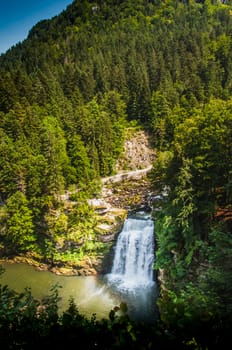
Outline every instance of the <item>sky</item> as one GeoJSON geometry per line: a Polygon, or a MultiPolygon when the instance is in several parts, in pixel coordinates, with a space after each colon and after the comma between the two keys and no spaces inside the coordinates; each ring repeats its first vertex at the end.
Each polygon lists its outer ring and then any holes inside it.
{"type": "Polygon", "coordinates": [[[0,0],[0,55],[6,51],[12,46],[24,40],[27,36],[29,31],[35,24],[41,20],[52,18],[52,17],[57,15],[61,12],[66,9],[67,6],[73,2],[73,0],[0,0]]]}

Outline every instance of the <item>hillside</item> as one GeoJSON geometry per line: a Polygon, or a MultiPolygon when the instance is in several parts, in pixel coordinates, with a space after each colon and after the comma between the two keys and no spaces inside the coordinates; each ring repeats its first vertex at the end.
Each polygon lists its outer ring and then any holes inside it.
{"type": "Polygon", "coordinates": [[[126,134],[122,152],[116,163],[115,170],[116,174],[108,177],[102,178],[101,180],[103,184],[102,195],[105,202],[112,206],[122,208],[131,211],[136,209],[145,208],[149,209],[149,195],[151,198],[152,190],[151,182],[148,178],[148,175],[152,168],[155,156],[154,146],[150,135],[142,130],[137,130],[133,128],[126,129],[126,134]]]}
{"type": "MultiPolygon", "coordinates": [[[[218,340],[223,338],[223,332],[231,322],[232,308],[232,235],[231,210],[232,204],[232,2],[160,0],[80,1],[76,0],[59,15],[50,20],[41,21],[31,29],[27,39],[0,56],[0,256],[8,257],[32,255],[33,259],[52,267],[62,266],[80,267],[84,256],[94,264],[97,255],[106,256],[105,243],[112,244],[104,231],[97,229],[99,215],[90,204],[91,199],[101,199],[102,192],[109,204],[120,209],[136,208],[144,204],[144,193],[151,192],[159,195],[159,200],[154,209],[156,244],[156,262],[154,268],[162,281],[162,288],[159,303],[161,317],[168,331],[184,335],[186,344],[199,348],[217,348],[218,340]],[[138,180],[133,177],[150,171],[147,178],[138,180]],[[119,181],[112,184],[117,172],[120,172],[119,181]],[[136,129],[138,133],[127,133],[136,129]],[[120,182],[123,177],[128,179],[124,182],[120,182]]],[[[121,222],[125,217],[125,211],[121,210],[121,222]]]]}

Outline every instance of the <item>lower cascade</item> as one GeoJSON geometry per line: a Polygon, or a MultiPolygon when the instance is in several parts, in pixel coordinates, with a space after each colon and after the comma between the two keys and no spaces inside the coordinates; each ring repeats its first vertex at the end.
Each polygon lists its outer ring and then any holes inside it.
{"type": "Polygon", "coordinates": [[[134,285],[153,281],[154,246],[154,227],[153,220],[149,219],[144,220],[130,218],[125,221],[124,227],[118,238],[112,270],[112,275],[126,281],[126,283],[134,285]]]}
{"type": "Polygon", "coordinates": [[[115,291],[119,292],[124,299],[130,310],[130,303],[131,305],[133,317],[137,313],[136,318],[144,318],[144,316],[148,316],[154,308],[155,302],[154,300],[156,292],[155,283],[153,277],[154,253],[154,223],[152,218],[148,215],[136,213],[138,214],[125,220],[123,229],[118,237],[115,249],[115,254],[111,273],[107,276],[109,284],[113,287],[115,291]]]}

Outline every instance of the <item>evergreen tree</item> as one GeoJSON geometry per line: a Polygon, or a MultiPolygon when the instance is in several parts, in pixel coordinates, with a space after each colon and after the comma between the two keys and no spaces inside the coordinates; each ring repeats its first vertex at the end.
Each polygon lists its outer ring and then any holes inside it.
{"type": "Polygon", "coordinates": [[[32,212],[30,208],[29,209],[29,204],[25,196],[22,192],[17,192],[9,197],[6,204],[6,222],[5,220],[6,227],[4,227],[4,237],[10,249],[15,253],[27,251],[34,248],[35,240],[33,218],[32,212]]]}

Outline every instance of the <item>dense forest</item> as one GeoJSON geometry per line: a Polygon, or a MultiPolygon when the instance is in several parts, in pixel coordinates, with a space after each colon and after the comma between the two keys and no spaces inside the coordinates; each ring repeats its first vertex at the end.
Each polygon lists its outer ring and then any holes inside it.
{"type": "MultiPolygon", "coordinates": [[[[0,248],[2,256],[30,252],[48,261],[53,259],[66,260],[77,254],[79,258],[93,249],[88,239],[94,242],[95,217],[86,199],[101,192],[100,178],[114,173],[114,166],[122,150],[126,127],[136,124],[150,132],[154,141],[156,158],[150,177],[155,191],[164,195],[154,212],[156,237],[156,269],[162,284],[159,302],[161,328],[142,329],[144,333],[154,332],[154,336],[144,349],[152,349],[154,339],[165,337],[166,345],[180,337],[179,347],[196,349],[219,348],[230,334],[232,308],[232,75],[232,7],[230,2],[211,1],[137,0],[74,1],[59,16],[40,22],[32,28],[26,40],[13,47],[0,57],[0,248]],[[76,204],[70,212],[64,205],[60,196],[69,190],[76,204]]],[[[120,334],[115,337],[112,348],[123,348],[123,332],[127,330],[133,348],[144,348],[135,342],[139,333],[124,319],[115,321],[115,315],[111,313],[112,321],[120,334]]],[[[89,329],[104,331],[94,320],[86,322],[71,305],[75,321],[68,320],[69,313],[63,315],[62,326],[66,328],[68,322],[78,328],[78,320],[89,329]]],[[[3,306],[14,297],[14,293],[2,288],[3,306]]],[[[8,327],[14,311],[10,315],[3,314],[4,324],[8,327]]],[[[57,326],[56,321],[45,315],[43,320],[57,326]]]]}

